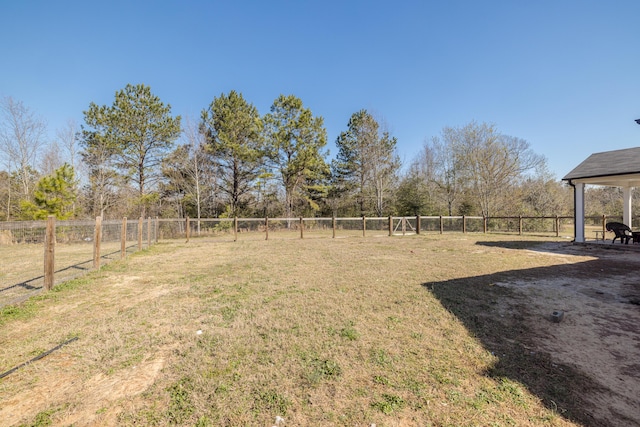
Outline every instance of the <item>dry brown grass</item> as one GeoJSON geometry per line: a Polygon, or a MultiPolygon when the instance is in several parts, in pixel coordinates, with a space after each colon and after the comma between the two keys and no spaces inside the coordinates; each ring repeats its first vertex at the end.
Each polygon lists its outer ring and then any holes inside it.
{"type": "MultiPolygon", "coordinates": [[[[276,416],[283,416],[286,426],[336,425],[361,426],[441,426],[576,425],[566,418],[576,412],[566,397],[533,393],[506,369],[495,370],[504,354],[495,354],[442,304],[443,296],[429,290],[432,283],[565,262],[516,250],[544,239],[533,237],[452,234],[404,237],[213,242],[193,239],[190,243],[164,243],[67,284],[0,317],[0,372],[11,368],[75,335],[80,340],[0,380],[0,425],[127,425],[272,426],[276,416]],[[501,243],[495,246],[477,244],[479,240],[501,243]]],[[[504,289],[496,289],[492,298],[503,298],[504,289]]]]}
{"type": "MultiPolygon", "coordinates": [[[[14,302],[23,300],[27,297],[40,293],[43,286],[44,258],[44,249],[43,244],[26,244],[0,245],[0,260],[2,260],[2,267],[0,271],[0,307],[14,302]]],[[[83,275],[93,268],[93,243],[89,243],[57,244],[55,250],[55,283],[61,283],[83,275]]],[[[104,242],[101,246],[101,265],[120,258],[120,242],[104,242]]],[[[137,247],[128,241],[127,252],[132,254],[137,247]]]]}

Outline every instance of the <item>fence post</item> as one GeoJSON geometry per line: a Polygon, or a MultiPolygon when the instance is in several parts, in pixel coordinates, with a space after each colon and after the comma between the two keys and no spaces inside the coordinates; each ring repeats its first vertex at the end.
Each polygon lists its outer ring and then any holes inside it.
{"type": "Polygon", "coordinates": [[[332,238],[335,238],[336,236],[336,218],[334,215],[332,218],[332,238]]]}
{"type": "Polygon", "coordinates": [[[45,290],[51,290],[54,284],[55,260],[55,246],[56,242],[55,231],[56,226],[55,223],[55,216],[48,216],[46,226],[44,252],[44,286],[45,290]]]}
{"type": "Polygon", "coordinates": [[[393,217],[390,215],[389,214],[388,221],[388,231],[390,238],[393,234],[393,217]]]}
{"type": "Polygon", "coordinates": [[[186,243],[190,242],[189,241],[190,235],[190,219],[187,215],[186,219],[185,228],[186,239],[186,243]]]}
{"type": "Polygon", "coordinates": [[[519,215],[519,235],[522,235],[522,228],[523,222],[522,215],[519,215]]]}
{"type": "Polygon", "coordinates": [[[487,231],[487,218],[483,213],[483,231],[486,235],[487,231]]]}
{"type": "Polygon", "coordinates": [[[300,238],[303,239],[304,237],[304,227],[303,218],[301,217],[299,218],[300,234],[300,238]]]}
{"type": "Polygon", "coordinates": [[[123,217],[122,221],[121,230],[121,259],[124,259],[126,255],[126,244],[127,224],[127,217],[123,217]]]}
{"type": "Polygon", "coordinates": [[[416,215],[416,234],[419,235],[420,233],[421,223],[421,219],[420,215],[416,215]]]}
{"type": "Polygon", "coordinates": [[[150,248],[151,244],[151,217],[149,216],[147,220],[147,238],[148,248],[150,248]]]}
{"type": "Polygon", "coordinates": [[[100,253],[101,249],[102,229],[102,216],[97,216],[95,222],[94,236],[93,265],[94,269],[100,269],[100,253]]]}
{"type": "Polygon", "coordinates": [[[443,218],[441,214],[439,218],[440,220],[440,234],[443,234],[443,218]]]}
{"type": "Polygon", "coordinates": [[[154,229],[155,239],[155,243],[157,244],[159,240],[159,217],[157,216],[156,215],[154,229]]]}
{"type": "Polygon", "coordinates": [[[602,226],[603,236],[603,240],[606,240],[604,239],[606,228],[606,214],[603,214],[602,217],[602,226]]]}
{"type": "Polygon", "coordinates": [[[559,217],[560,216],[556,215],[555,222],[556,233],[556,237],[559,237],[560,222],[559,217]]]}
{"type": "Polygon", "coordinates": [[[466,216],[464,215],[462,216],[463,228],[463,233],[466,233],[466,216]]]}
{"type": "Polygon", "coordinates": [[[234,235],[234,242],[238,241],[237,240],[238,230],[238,220],[237,216],[235,216],[233,221],[234,235]]]}
{"type": "Polygon", "coordinates": [[[265,240],[268,240],[269,236],[268,219],[268,217],[265,217],[265,231],[266,235],[265,236],[265,240]]]}
{"type": "Polygon", "coordinates": [[[363,237],[366,237],[366,218],[363,214],[362,219],[362,225],[363,237]]]}
{"type": "Polygon", "coordinates": [[[141,216],[139,217],[138,226],[138,250],[142,250],[142,233],[143,217],[141,216]]]}

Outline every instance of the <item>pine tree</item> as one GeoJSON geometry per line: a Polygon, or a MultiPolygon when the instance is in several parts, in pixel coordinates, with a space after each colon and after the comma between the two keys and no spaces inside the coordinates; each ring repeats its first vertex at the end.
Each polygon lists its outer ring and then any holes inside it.
{"type": "Polygon", "coordinates": [[[243,95],[232,90],[228,95],[222,94],[211,103],[209,109],[202,112],[202,125],[207,137],[207,149],[212,155],[216,166],[219,171],[220,190],[227,195],[231,215],[237,215],[246,202],[247,195],[253,189],[260,172],[265,155],[262,136],[263,124],[257,109],[251,104],[244,100],[243,95]]]}
{"type": "Polygon", "coordinates": [[[175,141],[179,137],[181,117],[171,117],[171,106],[163,104],[158,97],[152,94],[149,87],[141,84],[136,86],[128,84],[123,90],[117,92],[113,106],[101,106],[91,103],[89,109],[84,113],[87,129],[83,128],[83,144],[86,152],[91,152],[96,144],[109,154],[108,163],[112,164],[121,174],[137,186],[138,194],[138,202],[141,206],[141,215],[145,215],[152,200],[158,195],[153,193],[154,186],[161,175],[160,167],[163,157],[171,151],[175,141]]]}
{"type": "Polygon", "coordinates": [[[348,124],[348,130],[340,134],[336,142],[339,151],[336,158],[332,163],[332,173],[339,193],[355,197],[361,216],[371,211],[379,216],[383,215],[387,209],[387,203],[390,196],[390,190],[400,165],[399,159],[395,151],[397,140],[387,132],[382,132],[378,123],[373,116],[365,110],[360,110],[352,115],[348,124]]]}
{"type": "Polygon", "coordinates": [[[271,166],[279,177],[285,192],[285,214],[289,217],[293,216],[295,200],[303,200],[312,210],[318,206],[313,201],[315,194],[322,191],[318,185],[326,180],[329,173],[329,168],[324,159],[327,154],[322,150],[326,144],[326,131],[324,127],[322,117],[314,117],[310,109],[304,107],[300,99],[292,95],[286,96],[280,95],[274,102],[271,108],[271,112],[265,116],[267,141],[271,166]]]}
{"type": "Polygon", "coordinates": [[[74,214],[73,207],[77,196],[75,190],[75,173],[73,167],[66,163],[54,171],[53,175],[43,177],[38,181],[34,194],[34,201],[22,201],[21,206],[22,216],[26,219],[46,219],[48,215],[53,215],[58,219],[62,220],[71,218],[74,214]]]}

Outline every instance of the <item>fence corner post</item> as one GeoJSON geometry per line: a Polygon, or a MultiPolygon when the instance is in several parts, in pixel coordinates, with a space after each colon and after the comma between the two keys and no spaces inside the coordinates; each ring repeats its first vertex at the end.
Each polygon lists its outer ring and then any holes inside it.
{"type": "Polygon", "coordinates": [[[55,264],[56,227],[55,220],[55,216],[50,215],[47,219],[46,226],[44,248],[44,289],[48,291],[52,289],[54,284],[55,264]]]}
{"type": "Polygon", "coordinates": [[[416,215],[416,234],[419,235],[420,235],[421,223],[421,217],[418,213],[418,215],[416,215]]]}
{"type": "Polygon", "coordinates": [[[393,218],[390,214],[388,217],[388,235],[391,237],[393,234],[393,218]]]}
{"type": "Polygon", "coordinates": [[[366,237],[366,216],[363,215],[362,218],[362,225],[363,237],[366,237]]]}
{"type": "Polygon", "coordinates": [[[269,228],[268,221],[268,217],[269,216],[265,217],[265,240],[268,240],[269,238],[269,228]]]}

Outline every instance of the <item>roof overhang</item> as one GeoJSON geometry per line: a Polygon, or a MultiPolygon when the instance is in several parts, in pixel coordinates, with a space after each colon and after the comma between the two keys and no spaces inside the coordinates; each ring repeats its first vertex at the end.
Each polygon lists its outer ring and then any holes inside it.
{"type": "Polygon", "coordinates": [[[640,187],[640,174],[634,173],[633,174],[613,175],[608,175],[591,177],[563,179],[571,183],[569,184],[581,183],[593,185],[597,185],[619,187],[640,187]]]}

